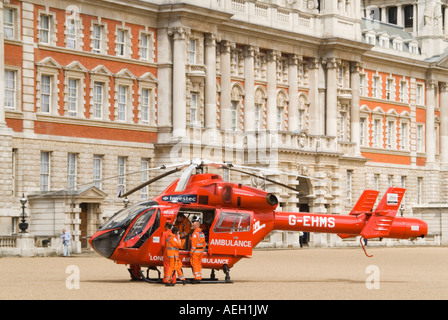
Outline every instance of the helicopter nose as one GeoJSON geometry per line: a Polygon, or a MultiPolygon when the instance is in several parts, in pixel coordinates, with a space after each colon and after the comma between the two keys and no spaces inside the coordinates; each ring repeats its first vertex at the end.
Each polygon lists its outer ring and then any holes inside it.
{"type": "Polygon", "coordinates": [[[89,241],[92,248],[99,254],[107,258],[111,257],[113,253],[118,245],[123,235],[124,231],[123,229],[112,229],[114,230],[100,231],[91,237],[89,241]]]}

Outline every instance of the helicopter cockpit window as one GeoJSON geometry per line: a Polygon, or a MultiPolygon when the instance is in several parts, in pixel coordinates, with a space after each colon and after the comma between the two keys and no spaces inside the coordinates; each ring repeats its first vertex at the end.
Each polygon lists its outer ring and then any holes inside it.
{"type": "Polygon", "coordinates": [[[222,212],[219,217],[217,222],[213,230],[215,233],[234,232],[246,232],[250,230],[251,218],[249,214],[239,213],[234,213],[222,212]]]}
{"type": "Polygon", "coordinates": [[[118,228],[128,226],[131,221],[138,215],[143,211],[147,209],[159,205],[154,201],[149,201],[147,202],[139,203],[128,208],[126,208],[118,212],[107,221],[106,224],[101,227],[100,230],[104,230],[118,228]]]}
{"type": "Polygon", "coordinates": [[[150,210],[140,216],[135,222],[129,231],[124,241],[126,241],[138,235],[143,232],[143,231],[147,225],[150,219],[153,215],[156,210],[156,208],[154,208],[150,210]]]}

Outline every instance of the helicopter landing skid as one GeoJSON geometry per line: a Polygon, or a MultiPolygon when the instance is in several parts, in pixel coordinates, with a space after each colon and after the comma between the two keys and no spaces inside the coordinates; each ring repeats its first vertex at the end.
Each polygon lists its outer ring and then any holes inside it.
{"type": "MultiPolygon", "coordinates": [[[[146,277],[140,269],[138,272],[140,276],[138,279],[132,272],[129,268],[128,270],[131,275],[131,281],[144,281],[148,283],[155,284],[162,284],[163,280],[161,277],[161,272],[157,268],[153,267],[154,268],[149,268],[148,267],[146,277]],[[149,270],[156,270],[158,273],[158,277],[156,280],[155,278],[151,279],[149,276],[149,270]]],[[[186,278],[184,282],[192,284],[198,283],[213,284],[231,284],[234,282],[230,280],[229,269],[226,265],[223,271],[225,272],[226,276],[224,281],[220,280],[215,277],[215,271],[213,268],[211,272],[210,278],[204,278],[198,282],[193,278],[186,278]]]]}

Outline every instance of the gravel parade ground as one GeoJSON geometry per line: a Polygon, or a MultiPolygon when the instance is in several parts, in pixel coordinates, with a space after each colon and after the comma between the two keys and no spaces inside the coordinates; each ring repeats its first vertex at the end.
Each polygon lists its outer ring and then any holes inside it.
{"type": "MultiPolygon", "coordinates": [[[[163,285],[129,281],[129,275],[125,265],[118,265],[93,253],[68,257],[0,258],[0,299],[67,300],[115,299],[124,300],[130,299],[159,300],[169,299],[184,300],[252,300],[353,299],[357,300],[380,299],[390,300],[415,299],[448,299],[448,247],[407,247],[373,248],[367,247],[368,253],[373,254],[373,258],[366,257],[361,248],[308,248],[289,250],[254,251],[252,259],[242,260],[232,268],[230,274],[233,284],[204,284],[167,287],[163,285]]],[[[215,274],[221,280],[225,277],[221,270],[215,274]]],[[[187,277],[192,277],[191,270],[183,268],[187,277]]],[[[204,276],[209,276],[209,270],[204,270],[204,276]]],[[[154,277],[156,272],[152,271],[150,275],[154,277]]]]}

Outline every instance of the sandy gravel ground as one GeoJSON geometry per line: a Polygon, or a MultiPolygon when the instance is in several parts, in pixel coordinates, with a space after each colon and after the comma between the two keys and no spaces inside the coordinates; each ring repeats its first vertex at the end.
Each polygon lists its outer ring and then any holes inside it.
{"type": "MultiPolygon", "coordinates": [[[[375,256],[367,259],[361,248],[302,249],[294,250],[254,251],[253,258],[240,261],[231,271],[232,284],[208,284],[167,287],[162,285],[139,282],[130,282],[128,273],[124,265],[118,265],[95,254],[66,258],[62,257],[42,258],[0,258],[0,299],[79,299],[83,300],[98,299],[155,299],[200,300],[204,299],[221,300],[251,300],[268,299],[272,300],[337,299],[448,299],[448,247],[414,247],[412,248],[368,248],[368,252],[375,256]],[[72,270],[79,270],[79,289],[69,289],[74,283],[72,270]]],[[[220,271],[216,274],[221,280],[224,274],[220,271]]],[[[185,270],[187,277],[191,277],[191,270],[185,270]]]]}

